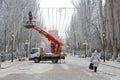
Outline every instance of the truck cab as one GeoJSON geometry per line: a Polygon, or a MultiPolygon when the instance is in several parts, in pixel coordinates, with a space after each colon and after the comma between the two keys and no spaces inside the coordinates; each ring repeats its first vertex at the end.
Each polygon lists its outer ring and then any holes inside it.
{"type": "Polygon", "coordinates": [[[32,48],[29,56],[29,60],[34,60],[35,57],[39,57],[40,55],[40,48],[32,48]]]}

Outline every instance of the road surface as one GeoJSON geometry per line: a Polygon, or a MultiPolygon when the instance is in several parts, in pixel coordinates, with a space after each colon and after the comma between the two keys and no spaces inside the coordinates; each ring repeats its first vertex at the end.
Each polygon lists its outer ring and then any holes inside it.
{"type": "Polygon", "coordinates": [[[9,68],[5,69],[1,69],[0,72],[0,80],[120,80],[120,75],[119,77],[120,71],[120,69],[115,68],[113,67],[107,66],[100,64],[99,68],[98,69],[97,73],[93,72],[93,71],[88,69],[88,66],[90,62],[87,60],[82,58],[81,60],[80,58],[71,56],[67,56],[66,61],[66,63],[61,63],[63,64],[57,63],[59,64],[54,64],[50,62],[45,62],[35,63],[31,61],[28,61],[18,62],[17,65],[14,65],[9,68]]]}

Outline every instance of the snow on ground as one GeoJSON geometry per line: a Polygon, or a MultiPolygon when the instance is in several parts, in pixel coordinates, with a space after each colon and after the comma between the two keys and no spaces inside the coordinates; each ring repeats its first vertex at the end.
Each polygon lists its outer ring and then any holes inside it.
{"type": "MultiPolygon", "coordinates": [[[[81,67],[82,69],[82,67],[86,70],[82,70],[83,72],[92,77],[96,76],[94,75],[98,76],[102,76],[109,79],[110,80],[120,80],[120,75],[119,77],[120,71],[120,69],[110,66],[107,66],[102,64],[103,62],[101,61],[101,65],[100,63],[98,69],[97,73],[94,73],[91,69],[90,71],[88,67],[90,63],[89,59],[75,57],[71,56],[67,56],[66,59],[66,63],[64,64],[59,64],[59,66],[60,66],[64,69],[68,71],[71,69],[70,65],[74,65],[75,66],[77,65],[81,67]]],[[[51,70],[54,69],[55,65],[53,64],[50,63],[52,62],[45,62],[35,63],[31,61],[22,61],[24,62],[19,62],[11,67],[6,69],[1,69],[0,72],[0,77],[4,77],[9,74],[34,74],[38,73],[40,74],[51,70]]],[[[115,63],[114,66],[118,64],[116,63],[115,63]]],[[[110,62],[108,63],[111,64],[112,65],[110,62]]],[[[105,62],[107,63],[109,62],[105,62]]]]}
{"type": "Polygon", "coordinates": [[[116,77],[111,77],[111,79],[109,80],[120,80],[120,76],[114,76],[116,77]]]}
{"type": "MultiPolygon", "coordinates": [[[[96,75],[101,75],[105,77],[108,77],[109,79],[110,80],[120,80],[120,69],[119,68],[111,67],[114,66],[119,67],[120,67],[119,65],[120,65],[119,63],[109,62],[111,61],[107,62],[107,63],[105,62],[103,65],[103,63],[102,60],[99,65],[98,70],[96,75]],[[107,65],[107,66],[105,65],[104,65],[106,63],[107,65]],[[113,66],[109,66],[108,65],[112,65],[113,66]]],[[[81,65],[87,69],[89,70],[88,65],[89,67],[90,61],[89,59],[81,58],[70,56],[68,57],[71,57],[67,59],[66,62],[72,64],[81,65]]],[[[90,71],[90,74],[89,72],[86,74],[92,75],[90,71]]]]}
{"type": "Polygon", "coordinates": [[[14,62],[9,61],[1,62],[0,65],[1,63],[1,68],[7,68],[19,62],[16,60],[12,61],[14,62]]]}
{"type": "Polygon", "coordinates": [[[22,73],[27,74],[31,74],[42,73],[50,70],[53,69],[53,65],[49,64],[43,64],[37,63],[39,64],[32,62],[21,62],[21,63],[14,66],[10,68],[6,69],[1,69],[0,72],[0,77],[4,77],[8,75],[9,74],[24,74],[22,73]],[[37,68],[37,66],[38,66],[38,67],[37,68]]]}

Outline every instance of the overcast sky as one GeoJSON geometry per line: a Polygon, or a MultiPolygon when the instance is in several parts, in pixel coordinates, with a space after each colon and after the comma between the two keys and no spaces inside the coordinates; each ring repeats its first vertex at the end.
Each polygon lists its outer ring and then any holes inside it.
{"type": "Polygon", "coordinates": [[[71,0],[41,0],[41,7],[60,7],[58,8],[63,7],[73,7],[72,3],[71,5],[71,0]]]}
{"type": "Polygon", "coordinates": [[[66,28],[67,29],[68,29],[71,18],[72,17],[73,9],[68,9],[68,6],[70,8],[74,8],[71,2],[71,0],[41,0],[40,4],[41,4],[40,8],[41,7],[47,8],[46,7],[51,9],[43,9],[43,13],[45,22],[47,29],[50,29],[54,27],[56,29],[58,29],[60,37],[65,37],[66,28]]]}

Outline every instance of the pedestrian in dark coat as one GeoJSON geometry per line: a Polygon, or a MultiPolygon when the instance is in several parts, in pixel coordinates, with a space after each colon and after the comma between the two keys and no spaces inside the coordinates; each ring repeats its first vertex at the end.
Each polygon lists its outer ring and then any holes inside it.
{"type": "Polygon", "coordinates": [[[32,12],[30,10],[28,14],[29,16],[30,25],[32,22],[32,12]]]}

